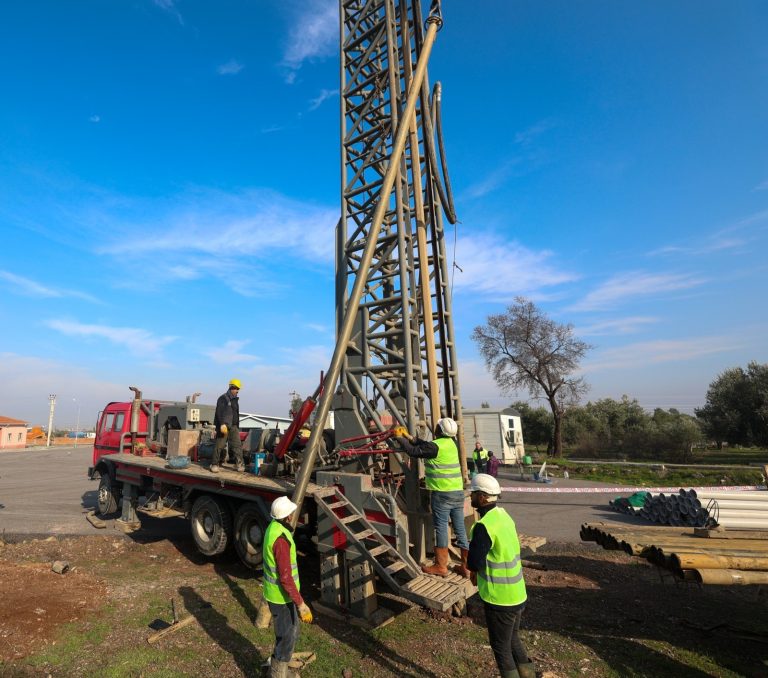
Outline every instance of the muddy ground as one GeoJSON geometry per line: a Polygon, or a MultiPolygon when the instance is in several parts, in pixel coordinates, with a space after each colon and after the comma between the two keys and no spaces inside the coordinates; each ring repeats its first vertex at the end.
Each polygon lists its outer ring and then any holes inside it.
{"type": "MultiPolygon", "coordinates": [[[[31,540],[0,545],[0,676],[258,676],[272,645],[271,631],[256,630],[253,624],[260,599],[259,579],[228,554],[210,562],[197,555],[189,538],[144,542],[137,536],[115,535],[31,540]],[[150,647],[145,639],[171,620],[170,598],[174,599],[182,617],[192,613],[197,622],[150,647]],[[62,576],[51,571],[52,561],[66,560],[72,569],[62,576]]],[[[525,569],[530,601],[523,618],[524,639],[541,675],[550,678],[569,676],[768,676],[768,598],[755,588],[678,586],[644,561],[589,545],[554,544],[544,546],[529,559],[548,569],[525,569]]],[[[405,607],[385,596],[381,601],[400,612],[391,625],[370,632],[343,620],[318,615],[312,627],[303,629],[298,649],[315,650],[319,658],[301,674],[307,676],[340,676],[343,668],[351,668],[354,676],[498,676],[487,641],[481,604],[471,600],[467,617],[457,618],[405,607]]],[[[301,561],[302,588],[310,602],[319,598],[316,560],[309,555],[301,561]]]]}

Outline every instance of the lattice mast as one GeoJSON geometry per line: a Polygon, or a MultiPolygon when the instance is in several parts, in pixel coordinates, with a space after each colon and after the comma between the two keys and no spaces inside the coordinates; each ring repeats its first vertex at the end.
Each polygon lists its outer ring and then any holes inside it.
{"type": "Polygon", "coordinates": [[[433,2],[425,24],[420,0],[341,0],[341,218],[337,227],[336,301],[337,335],[348,313],[354,314],[353,331],[345,351],[333,406],[337,440],[366,433],[372,424],[382,430],[382,414],[388,412],[412,431],[432,428],[440,416],[450,416],[461,422],[461,411],[443,227],[444,208],[438,191],[442,186],[436,161],[432,104],[426,72],[420,89],[391,192],[381,196],[384,176],[391,163],[394,139],[403,118],[406,96],[424,45],[425,25],[441,22],[440,2],[433,2]],[[358,306],[349,307],[350,291],[361,273],[362,254],[369,239],[375,210],[381,199],[387,204],[365,279],[362,297],[358,306]]]}

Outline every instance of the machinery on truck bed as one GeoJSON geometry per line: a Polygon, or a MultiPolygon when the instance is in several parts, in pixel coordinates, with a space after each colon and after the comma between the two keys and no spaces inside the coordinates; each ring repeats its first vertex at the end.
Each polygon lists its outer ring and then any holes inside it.
{"type": "MultiPolygon", "coordinates": [[[[443,220],[455,221],[442,144],[439,83],[430,91],[426,65],[442,21],[440,2],[432,1],[425,21],[420,0],[340,0],[341,44],[341,178],[342,212],[336,231],[336,344],[329,368],[316,393],[306,400],[291,427],[297,430],[314,420],[308,442],[292,451],[293,431],[285,433],[258,475],[225,470],[215,476],[208,471],[202,451],[210,441],[211,405],[146,401],[135,388],[129,431],[114,444],[113,454],[94,455],[94,475],[100,476],[99,505],[109,511],[120,506],[123,523],[135,525],[140,514],[188,516],[197,548],[211,556],[233,544],[245,564],[260,566],[262,534],[269,520],[269,505],[274,498],[288,493],[301,508],[298,513],[318,545],[322,601],[370,618],[376,610],[376,587],[381,582],[401,596],[442,611],[461,604],[476,589],[454,573],[443,579],[422,573],[419,566],[432,546],[433,532],[422,463],[402,455],[391,442],[392,423],[427,438],[441,416],[453,417],[459,425],[458,445],[463,448],[461,410],[443,220]],[[175,468],[174,456],[193,459],[187,468],[175,468]],[[322,426],[333,412],[334,436],[322,426]]],[[[462,475],[467,478],[465,451],[460,448],[462,475]]],[[[465,517],[474,515],[466,497],[465,517]]]]}

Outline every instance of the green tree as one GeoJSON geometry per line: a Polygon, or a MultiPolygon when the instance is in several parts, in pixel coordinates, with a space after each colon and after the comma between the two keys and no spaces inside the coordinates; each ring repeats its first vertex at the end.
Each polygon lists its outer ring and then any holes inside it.
{"type": "Polygon", "coordinates": [[[723,442],[742,445],[768,445],[768,365],[750,362],[746,370],[740,367],[727,369],[710,384],[707,392],[705,405],[701,408],[696,409],[696,415],[702,423],[705,435],[721,448],[723,442]]]}
{"type": "Polygon", "coordinates": [[[588,388],[583,378],[574,376],[584,355],[592,346],[574,337],[573,326],[560,324],[548,318],[533,302],[518,296],[503,314],[489,316],[486,325],[475,327],[472,337],[500,389],[507,394],[526,388],[532,397],[545,397],[553,415],[553,455],[562,455],[562,421],[566,408],[576,403],[588,388]]]}

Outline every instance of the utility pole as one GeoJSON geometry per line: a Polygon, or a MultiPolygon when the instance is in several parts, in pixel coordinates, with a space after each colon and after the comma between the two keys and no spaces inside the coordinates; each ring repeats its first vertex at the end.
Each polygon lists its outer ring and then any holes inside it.
{"type": "Polygon", "coordinates": [[[47,438],[47,447],[50,447],[52,431],[54,415],[55,406],[56,402],[56,394],[50,394],[49,397],[50,408],[49,413],[48,427],[47,438]]]}

